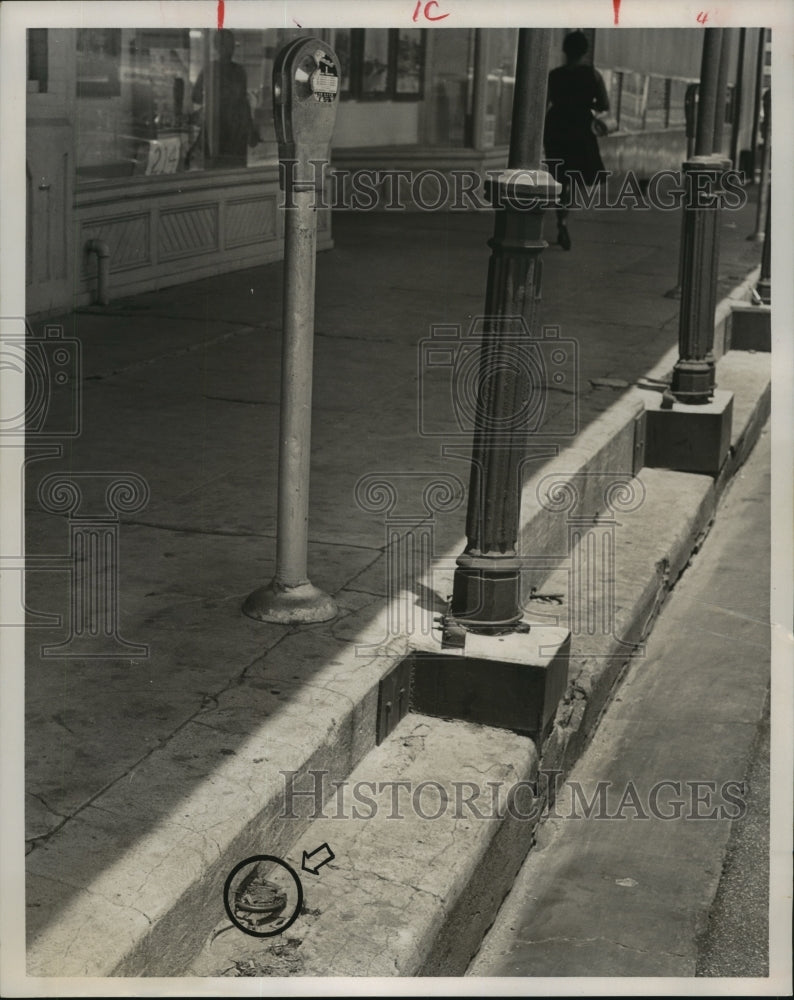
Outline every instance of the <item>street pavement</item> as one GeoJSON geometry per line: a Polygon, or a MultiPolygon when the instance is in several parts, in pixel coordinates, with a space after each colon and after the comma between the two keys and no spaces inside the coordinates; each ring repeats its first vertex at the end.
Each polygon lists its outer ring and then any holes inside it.
{"type": "Polygon", "coordinates": [[[734,825],[728,845],[719,886],[709,916],[708,929],[699,944],[696,975],[728,977],[751,976],[764,977],[769,973],[770,821],[770,731],[769,708],[768,704],[752,752],[744,784],[747,812],[742,821],[734,825]]]}
{"type": "MultiPolygon", "coordinates": [[[[40,557],[26,581],[26,821],[30,939],[68,924],[86,886],[114,875],[128,854],[141,851],[137,866],[163,866],[140,927],[172,903],[168,871],[204,870],[219,848],[193,845],[194,828],[233,838],[234,824],[218,803],[261,792],[251,784],[247,739],[264,718],[290,724],[302,754],[326,739],[312,697],[327,698],[330,715],[350,710],[352,679],[329,685],[312,680],[376,620],[389,584],[384,578],[385,516],[362,508],[355,489],[368,474],[387,473],[421,483],[408,491],[413,503],[427,478],[448,471],[467,479],[461,460],[441,460],[439,443],[456,417],[435,383],[430,397],[425,343],[436,323],[467,330],[483,308],[491,219],[488,214],[335,214],[335,249],[318,257],[309,566],[311,580],[338,599],[341,619],[325,629],[260,624],[240,614],[245,595],[270,580],[274,571],[282,265],[275,264],[149,293],[55,319],[80,346],[80,433],[31,442],[27,455],[24,541],[27,558],[40,557]],[[102,594],[94,594],[107,616],[105,630],[66,646],[85,611],[70,588],[69,535],[87,528],[119,571],[102,594]],[[61,483],[63,477],[82,490],[79,513],[61,483]],[[164,828],[185,856],[162,849],[164,828]],[[215,712],[225,713],[223,727],[206,721],[215,712]],[[217,828],[193,810],[199,800],[217,828]],[[163,753],[178,771],[162,771],[163,753]]],[[[678,303],[662,294],[676,282],[680,216],[659,211],[589,211],[572,214],[573,251],[550,247],[544,257],[542,321],[577,342],[578,364],[561,392],[552,388],[540,427],[561,447],[569,444],[574,406],[580,433],[597,422],[676,343],[678,303]]],[[[760,245],[748,241],[756,206],[723,213],[719,295],[726,295],[760,259],[760,245]]],[[[463,537],[463,513],[459,508],[436,518],[436,543],[443,551],[463,537]]],[[[69,428],[71,396],[55,389],[48,418],[53,428],[69,428]]],[[[61,968],[57,932],[38,951],[39,968],[61,968]]],[[[80,960],[84,974],[107,974],[101,941],[80,960]]],[[[128,918],[130,940],[142,933],[135,915],[128,918]]],[[[105,918],[96,910],[97,935],[105,918]]]]}
{"type": "MultiPolygon", "coordinates": [[[[769,814],[767,702],[770,678],[770,527],[769,436],[768,427],[722,503],[713,529],[672,592],[648,640],[644,656],[635,659],[592,742],[558,792],[553,812],[541,825],[533,848],[468,974],[474,976],[747,976],[762,979],[768,975],[769,814]],[[723,873],[723,861],[732,832],[733,840],[723,873]]],[[[777,907],[785,897],[780,880],[774,884],[777,907]]]]}

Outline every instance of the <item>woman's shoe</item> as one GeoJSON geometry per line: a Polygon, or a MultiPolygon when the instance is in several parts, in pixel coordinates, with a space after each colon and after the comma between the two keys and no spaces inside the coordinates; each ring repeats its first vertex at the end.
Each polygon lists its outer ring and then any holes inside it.
{"type": "Polygon", "coordinates": [[[558,227],[557,242],[565,251],[569,251],[571,248],[571,240],[570,235],[565,224],[559,224],[558,227]]]}

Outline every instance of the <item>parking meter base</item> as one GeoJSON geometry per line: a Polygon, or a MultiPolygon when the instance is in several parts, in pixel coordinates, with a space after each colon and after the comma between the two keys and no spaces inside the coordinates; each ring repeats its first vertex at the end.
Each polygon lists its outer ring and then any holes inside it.
{"type": "Polygon", "coordinates": [[[304,624],[328,621],[336,617],[338,613],[338,608],[334,600],[327,594],[307,581],[296,586],[287,586],[274,579],[270,584],[255,591],[246,599],[242,609],[246,615],[258,621],[285,624],[304,624]]]}

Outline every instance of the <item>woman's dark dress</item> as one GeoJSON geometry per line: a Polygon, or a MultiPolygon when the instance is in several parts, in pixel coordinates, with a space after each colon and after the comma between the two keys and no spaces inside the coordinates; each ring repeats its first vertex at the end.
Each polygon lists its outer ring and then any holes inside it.
{"type": "Polygon", "coordinates": [[[544,133],[544,143],[547,161],[562,161],[554,163],[549,162],[549,170],[558,182],[563,182],[565,174],[580,173],[588,186],[596,181],[598,172],[605,170],[600,154],[597,139],[592,130],[593,110],[605,110],[606,94],[603,79],[591,65],[560,66],[550,72],[548,80],[548,98],[550,105],[546,115],[544,133]]]}
{"type": "MultiPolygon", "coordinates": [[[[212,149],[210,143],[210,130],[206,121],[203,130],[203,142],[206,167],[227,167],[246,166],[247,152],[252,125],[251,113],[247,97],[247,79],[244,67],[230,60],[219,60],[210,65],[210,86],[214,88],[214,107],[215,115],[214,130],[216,149],[212,149]]],[[[193,103],[203,104],[205,83],[203,70],[199,75],[193,90],[193,103]]]]}

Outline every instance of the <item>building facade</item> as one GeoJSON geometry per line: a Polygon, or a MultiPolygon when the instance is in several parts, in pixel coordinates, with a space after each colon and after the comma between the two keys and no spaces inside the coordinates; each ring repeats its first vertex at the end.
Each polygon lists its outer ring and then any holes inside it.
{"type": "MultiPolygon", "coordinates": [[[[117,297],[278,259],[282,253],[283,228],[272,104],[272,71],[275,54],[291,38],[317,33],[333,45],[342,66],[341,92],[331,158],[337,170],[486,171],[506,163],[515,73],[517,29],[296,29],[234,30],[223,47],[215,30],[171,28],[30,29],[27,34],[26,257],[27,312],[34,316],[86,305],[96,296],[98,245],[109,252],[110,296],[117,297]]],[[[608,169],[644,172],[679,166],[686,152],[684,97],[688,85],[698,79],[702,33],[691,29],[656,30],[590,31],[594,60],[608,84],[615,130],[601,145],[608,169]]],[[[754,55],[762,29],[736,30],[726,99],[727,135],[752,152],[757,70],[754,55]],[[745,94],[740,108],[736,101],[737,90],[745,94]]],[[[331,211],[318,212],[318,247],[332,246],[331,211]]],[[[552,66],[558,62],[564,31],[553,31],[552,66]]]]}

